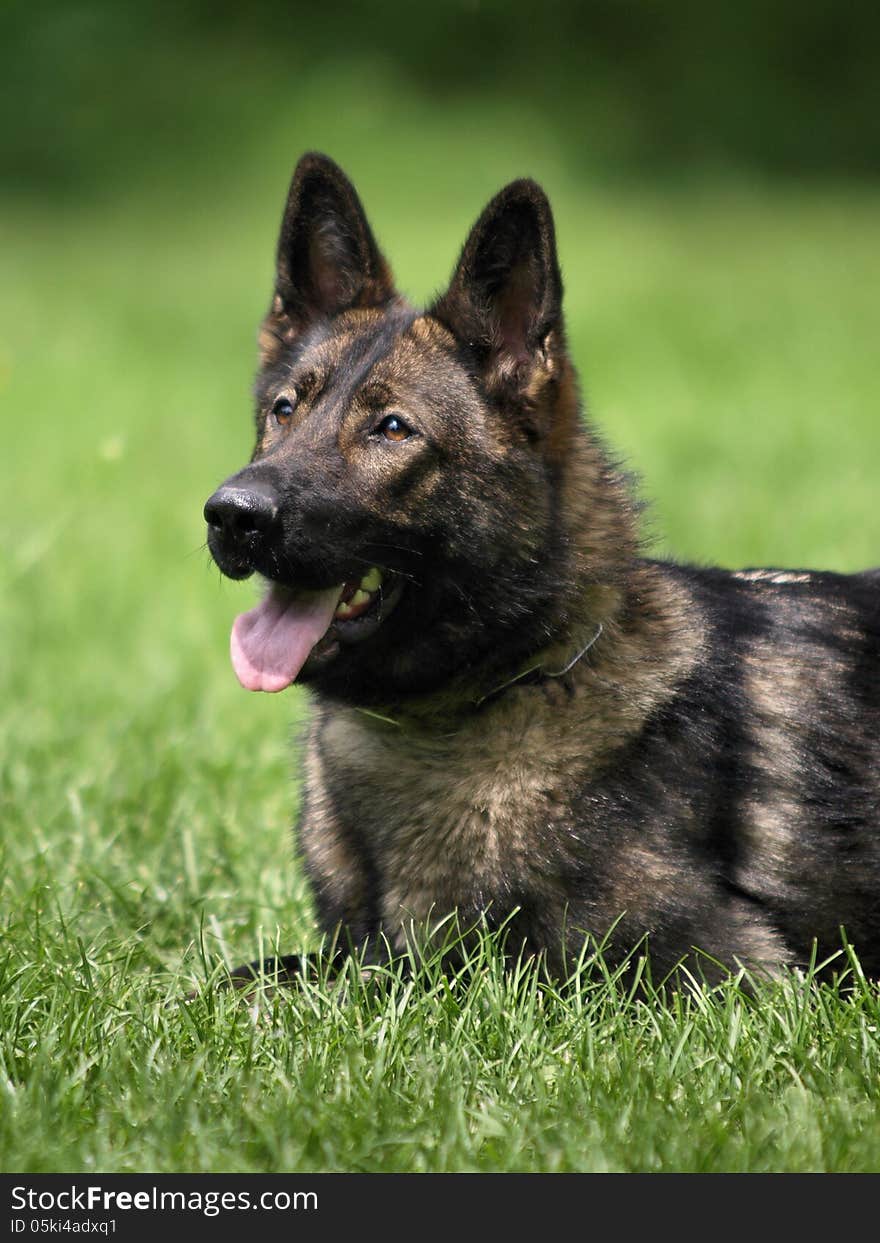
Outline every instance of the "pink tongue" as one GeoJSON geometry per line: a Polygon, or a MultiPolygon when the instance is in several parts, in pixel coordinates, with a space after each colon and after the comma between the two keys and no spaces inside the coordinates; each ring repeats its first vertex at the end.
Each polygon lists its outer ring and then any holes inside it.
{"type": "Polygon", "coordinates": [[[242,686],[251,691],[279,692],[294,681],[313,647],[326,632],[329,627],[342,591],[340,585],[320,592],[301,592],[293,596],[272,585],[263,601],[253,609],[237,617],[232,628],[230,650],[233,667],[242,686]]]}

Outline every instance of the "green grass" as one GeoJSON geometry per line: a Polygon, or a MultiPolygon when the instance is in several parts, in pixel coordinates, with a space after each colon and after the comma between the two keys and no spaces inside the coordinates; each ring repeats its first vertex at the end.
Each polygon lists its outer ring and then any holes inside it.
{"type": "Polygon", "coordinates": [[[849,993],[812,985],[809,976],[747,996],[732,982],[714,990],[634,1001],[626,973],[616,978],[589,960],[563,991],[542,986],[531,967],[505,972],[495,944],[487,937],[464,973],[444,973],[434,961],[409,981],[396,972],[364,982],[353,972],[333,988],[324,979],[306,983],[301,991],[247,1005],[238,995],[210,990],[185,1001],[179,981],[139,971],[147,956],[119,933],[86,947],[71,924],[54,936],[24,937],[26,965],[0,978],[5,1008],[1,1128],[6,1170],[388,1171],[875,1170],[880,1132],[876,1100],[880,1063],[878,994],[859,977],[849,993]]]}
{"type": "MultiPolygon", "coordinates": [[[[308,710],[302,695],[247,696],[236,687],[227,659],[228,625],[253,588],[221,581],[203,551],[202,500],[249,451],[248,396],[256,321],[268,297],[271,251],[292,150],[278,128],[239,176],[225,170],[151,185],[147,174],[127,193],[85,204],[21,201],[0,205],[0,227],[7,238],[0,310],[0,405],[2,409],[0,793],[0,1168],[7,1170],[692,1170],[863,1170],[880,1168],[878,994],[858,978],[851,992],[792,978],[748,1000],[734,982],[691,998],[628,1000],[626,984],[589,969],[566,995],[538,987],[528,972],[505,978],[490,944],[482,968],[456,984],[432,968],[416,983],[350,984],[348,1001],[317,983],[252,1017],[240,999],[208,989],[182,1002],[224,963],[316,944],[307,891],[290,858],[289,826],[299,797],[294,736],[308,710]]],[[[573,181],[536,125],[505,140],[497,117],[451,139],[419,115],[421,178],[359,136],[306,128],[297,149],[322,144],[349,166],[406,290],[423,299],[443,283],[468,224],[502,180],[531,170],[545,180],[557,210],[571,337],[592,411],[609,440],[643,473],[659,549],[711,563],[816,565],[845,570],[880,561],[876,466],[879,459],[880,191],[827,186],[776,188],[723,183],[666,188],[573,181]]]]}

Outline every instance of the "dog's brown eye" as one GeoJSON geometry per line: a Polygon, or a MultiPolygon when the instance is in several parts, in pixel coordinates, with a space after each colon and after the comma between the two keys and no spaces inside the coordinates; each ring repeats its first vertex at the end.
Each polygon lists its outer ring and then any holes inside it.
{"type": "Polygon", "coordinates": [[[398,415],[388,415],[380,422],[375,430],[387,440],[397,442],[403,441],[412,435],[412,430],[398,415]]]}
{"type": "Polygon", "coordinates": [[[272,407],[272,415],[278,425],[285,426],[289,423],[293,413],[293,404],[288,398],[282,397],[276,400],[272,407]]]}

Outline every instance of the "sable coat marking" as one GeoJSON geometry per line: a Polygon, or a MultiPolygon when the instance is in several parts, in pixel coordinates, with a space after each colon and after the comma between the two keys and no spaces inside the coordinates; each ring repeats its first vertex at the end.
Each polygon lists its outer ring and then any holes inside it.
{"type": "Polygon", "coordinates": [[[231,643],[236,672],[250,689],[278,690],[298,679],[314,694],[299,842],[324,932],[379,952],[380,934],[401,949],[410,929],[457,911],[461,923],[509,921],[511,944],[542,954],[557,973],[577,958],[586,933],[599,937],[614,927],[610,953],[624,954],[647,935],[655,971],[664,974],[698,949],[723,963],[770,970],[839,948],[842,924],[871,973],[880,968],[880,573],[701,569],[641,557],[632,487],[583,416],[562,319],[562,291],[549,203],[533,181],[514,182],[493,199],[472,229],[446,293],[421,313],[398,296],[351,183],[329,159],[312,153],[296,168],[279,237],[275,295],[261,331],[254,455],[205,505],[211,551],[223,571],[236,579],[258,571],[268,582],[264,601],[236,622],[231,643]]]}

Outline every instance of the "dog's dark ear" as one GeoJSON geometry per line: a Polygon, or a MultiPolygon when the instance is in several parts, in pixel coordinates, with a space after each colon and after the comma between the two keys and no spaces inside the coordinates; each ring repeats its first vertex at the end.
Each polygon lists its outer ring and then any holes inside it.
{"type": "Polygon", "coordinates": [[[387,264],[377,246],[359,198],[351,182],[332,160],[316,152],[301,157],[291,181],[277,248],[275,296],[260,339],[264,354],[280,341],[290,341],[318,318],[331,318],[345,309],[380,305],[394,297],[393,281],[387,264]]]}
{"type": "Polygon", "coordinates": [[[555,233],[550,205],[542,189],[532,180],[518,180],[506,186],[488,205],[468,236],[448,291],[433,306],[432,313],[476,353],[488,387],[512,395],[534,391],[536,379],[553,371],[554,358],[564,347],[562,333],[562,287],[556,254],[555,233]]]}

